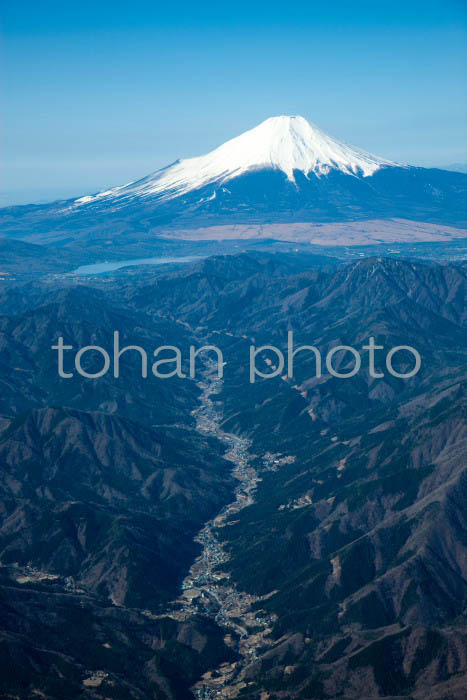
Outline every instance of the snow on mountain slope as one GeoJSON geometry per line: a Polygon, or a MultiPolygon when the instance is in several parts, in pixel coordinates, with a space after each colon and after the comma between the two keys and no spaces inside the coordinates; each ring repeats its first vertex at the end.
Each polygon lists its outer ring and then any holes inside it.
{"type": "Polygon", "coordinates": [[[327,174],[332,170],[338,170],[348,175],[368,177],[384,166],[394,167],[398,164],[372,155],[332,137],[300,116],[280,116],[267,119],[256,127],[225,143],[208,154],[198,157],[181,160],[140,180],[95,195],[82,197],[75,201],[76,206],[107,198],[158,196],[169,199],[213,183],[224,183],[249,171],[261,169],[274,169],[283,171],[290,181],[294,182],[294,171],[302,171],[307,177],[311,172],[318,176],[327,174]]]}

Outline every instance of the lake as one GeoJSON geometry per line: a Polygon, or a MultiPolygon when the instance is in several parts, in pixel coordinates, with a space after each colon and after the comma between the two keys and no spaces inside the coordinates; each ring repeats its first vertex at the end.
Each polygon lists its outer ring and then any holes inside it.
{"type": "Polygon", "coordinates": [[[188,263],[202,259],[202,256],[181,256],[177,257],[161,257],[141,258],[124,260],[109,262],[103,262],[81,266],[74,270],[72,274],[81,275],[96,275],[111,272],[123,267],[149,264],[154,265],[158,265],[180,263],[188,263]]]}

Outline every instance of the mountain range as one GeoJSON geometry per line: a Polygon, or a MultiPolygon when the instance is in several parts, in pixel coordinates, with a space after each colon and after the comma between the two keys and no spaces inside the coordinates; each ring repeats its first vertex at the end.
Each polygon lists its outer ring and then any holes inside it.
{"type": "MultiPolygon", "coordinates": [[[[0,326],[2,394],[0,413],[0,690],[5,699],[19,697],[186,700],[223,696],[265,700],[314,700],[394,698],[464,700],[467,674],[466,602],[467,598],[465,372],[467,276],[464,263],[426,263],[373,257],[342,265],[297,255],[259,253],[212,257],[172,270],[143,267],[137,275],[16,281],[3,287],[0,326]],[[127,356],[120,378],[58,380],[50,347],[58,332],[74,347],[91,342],[105,346],[117,327],[125,344],[133,342],[149,348],[165,340],[181,347],[207,342],[223,349],[227,367],[210,405],[203,397],[206,384],[180,380],[144,380],[138,374],[138,356],[127,356]],[[347,380],[315,376],[313,356],[303,351],[296,358],[293,380],[284,376],[249,384],[247,363],[249,343],[284,345],[291,327],[297,344],[315,343],[324,351],[336,343],[360,347],[373,335],[378,345],[412,344],[422,355],[421,372],[409,381],[388,375],[373,379],[364,360],[361,373],[347,380]],[[225,440],[239,439],[236,461],[244,461],[250,496],[232,511],[240,481],[232,476],[225,440]],[[187,573],[203,552],[215,557],[212,580],[207,573],[186,585],[187,573]],[[226,555],[198,538],[208,522],[226,555]],[[200,429],[196,417],[200,404],[205,406],[200,429]]],[[[376,372],[384,370],[384,356],[376,361],[376,372]]]]}

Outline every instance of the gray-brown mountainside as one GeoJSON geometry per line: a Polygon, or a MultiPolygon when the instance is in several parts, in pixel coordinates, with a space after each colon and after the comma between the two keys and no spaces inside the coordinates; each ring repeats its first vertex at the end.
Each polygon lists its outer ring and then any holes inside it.
{"type": "MultiPolygon", "coordinates": [[[[2,298],[12,300],[0,321],[2,373],[0,571],[3,691],[5,697],[32,697],[36,689],[51,698],[72,697],[191,698],[190,685],[204,673],[236,659],[235,650],[224,645],[222,629],[193,606],[193,616],[183,623],[163,616],[198,550],[192,539],[202,525],[232,499],[232,480],[219,443],[195,433],[192,413],[200,393],[193,381],[140,381],[136,359],[129,360],[120,380],[57,380],[49,347],[57,329],[74,345],[96,342],[108,347],[113,329],[120,329],[124,342],[138,342],[149,350],[161,343],[214,343],[223,349],[227,364],[219,403],[223,430],[248,437],[259,477],[254,503],[235,514],[221,532],[230,560],[221,567],[242,591],[265,597],[257,606],[275,615],[270,644],[246,669],[238,696],[257,700],[401,697],[462,700],[467,677],[466,603],[467,599],[466,474],[466,266],[373,258],[342,266],[305,269],[295,256],[249,254],[211,258],[173,273],[146,271],[78,284],[71,280],[12,287],[2,298]],[[360,373],[347,380],[315,375],[315,363],[309,351],[296,356],[293,376],[248,382],[248,345],[273,342],[284,350],[288,330],[294,330],[295,344],[312,343],[325,352],[336,343],[362,348],[371,334],[378,345],[412,344],[422,354],[422,371],[408,381],[385,372],[384,353],[377,354],[376,368],[384,377],[371,378],[365,352],[360,373]],[[99,686],[82,685],[96,670],[108,674],[99,686]]],[[[412,359],[402,353],[393,366],[407,369],[412,359]]],[[[336,359],[340,371],[351,365],[348,357],[336,359]]]]}
{"type": "MultiPolygon", "coordinates": [[[[273,697],[375,697],[387,695],[445,697],[448,687],[453,697],[463,697],[466,643],[464,613],[467,594],[465,519],[466,414],[465,399],[466,280],[465,266],[422,265],[403,261],[367,260],[329,272],[281,273],[277,260],[238,257],[205,262],[195,270],[181,273],[191,291],[184,303],[172,278],[159,278],[155,284],[191,323],[205,326],[225,349],[232,363],[224,381],[225,429],[248,435],[259,455],[266,452],[295,457],[295,462],[261,475],[256,504],[238,514],[225,534],[232,559],[227,568],[243,590],[259,595],[276,593],[259,606],[277,614],[276,645],[248,669],[249,698],[266,690],[273,697]],[[315,362],[305,352],[297,357],[293,382],[279,377],[250,387],[244,362],[252,336],[258,345],[272,341],[282,346],[288,329],[295,331],[296,343],[316,342],[324,351],[337,342],[360,348],[372,333],[384,347],[409,343],[421,351],[424,366],[416,379],[407,382],[387,375],[374,381],[366,371],[351,380],[314,379],[315,362]],[[242,265],[248,269],[248,279],[242,279],[242,265]]],[[[135,297],[141,307],[152,292],[143,288],[135,297]]]]}

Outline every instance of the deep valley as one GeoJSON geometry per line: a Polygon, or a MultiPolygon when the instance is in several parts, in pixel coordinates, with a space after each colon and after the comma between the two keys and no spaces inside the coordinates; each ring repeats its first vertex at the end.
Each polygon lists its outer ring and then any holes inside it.
{"type": "MultiPolygon", "coordinates": [[[[19,278],[3,284],[0,326],[1,397],[0,448],[0,633],[1,693],[4,698],[153,698],[172,700],[245,697],[256,700],[400,697],[463,700],[467,674],[466,463],[467,427],[465,402],[467,277],[465,263],[380,257],[334,262],[287,252],[250,252],[212,257],[174,267],[140,267],[92,277],[38,275],[34,281],[19,278]],[[141,379],[138,354],[122,356],[121,377],[59,379],[51,346],[60,334],[72,346],[111,344],[113,330],[119,330],[123,344],[195,346],[208,343],[222,348],[226,363],[221,381],[208,356],[197,379],[141,379]],[[388,375],[372,379],[364,358],[361,372],[349,379],[315,375],[313,355],[304,351],[295,357],[294,375],[248,382],[248,345],[273,344],[285,350],[291,328],[298,343],[316,342],[325,350],[338,343],[360,348],[371,334],[384,347],[412,344],[422,355],[421,371],[408,381],[388,375]]],[[[266,373],[273,367],[266,355],[258,363],[266,373]]],[[[339,355],[338,366],[344,371],[349,359],[339,355]]],[[[401,371],[409,360],[401,355],[397,365],[401,371]]]]}

